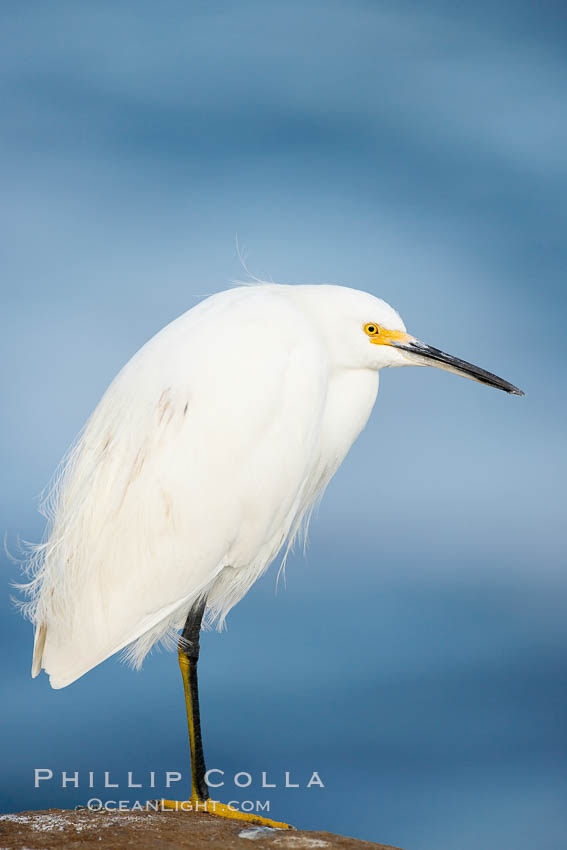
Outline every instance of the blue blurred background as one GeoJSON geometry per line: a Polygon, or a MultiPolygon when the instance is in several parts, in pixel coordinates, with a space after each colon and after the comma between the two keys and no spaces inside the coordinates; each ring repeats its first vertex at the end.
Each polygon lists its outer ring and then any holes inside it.
{"type": "MultiPolygon", "coordinates": [[[[270,800],[273,817],[417,850],[563,848],[567,826],[566,725],[565,435],[567,152],[567,38],[565,4],[553,2],[308,2],[6,2],[1,9],[3,322],[2,519],[11,551],[18,537],[38,541],[43,527],[34,500],[114,374],[148,337],[199,299],[245,276],[235,249],[236,234],[251,272],[285,283],[340,282],[379,294],[399,309],[411,333],[492,370],[528,391],[521,400],[435,370],[396,370],[383,374],[378,404],[369,424],[331,485],[313,525],[306,559],[299,551],[287,563],[287,587],[276,592],[274,567],[229,617],[229,634],[203,636],[201,687],[207,763],[227,773],[221,799],[270,800]],[[252,773],[254,784],[238,793],[230,779],[238,770],[252,773]],[[304,788],[315,769],[326,788],[304,788]],[[286,769],[301,789],[282,788],[286,769]],[[261,789],[261,770],[280,787],[261,789]]],[[[2,631],[4,668],[2,806],[4,810],[83,804],[88,797],[142,799],[163,793],[164,770],[188,771],[181,687],[175,656],[155,652],[138,675],[111,659],[66,690],[52,692],[45,677],[29,679],[32,632],[7,599],[19,568],[5,557],[2,631]],[[61,770],[81,771],[81,788],[61,789],[61,770]],[[53,769],[54,780],[33,789],[35,767],[53,769]],[[125,789],[127,770],[145,787],[138,792],[125,789]],[[121,790],[103,789],[105,769],[121,790]],[[95,789],[86,788],[88,770],[95,771],[95,789]]]]}

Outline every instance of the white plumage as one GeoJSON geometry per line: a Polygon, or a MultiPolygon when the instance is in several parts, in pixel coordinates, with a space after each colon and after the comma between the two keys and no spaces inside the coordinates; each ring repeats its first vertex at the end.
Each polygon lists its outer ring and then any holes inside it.
{"type": "Polygon", "coordinates": [[[66,686],[124,646],[137,666],[154,643],[180,629],[195,599],[207,595],[207,620],[221,625],[226,616],[294,535],[368,419],[378,391],[378,371],[382,366],[424,364],[424,356],[394,342],[374,345],[364,324],[372,322],[394,338],[411,340],[395,310],[372,295],[343,287],[259,285],[238,287],[208,298],[163,329],[136,353],[109,386],[65,462],[48,502],[50,525],[46,540],[33,555],[29,611],[36,628],[33,675],[45,668],[55,689],[66,686]]]}

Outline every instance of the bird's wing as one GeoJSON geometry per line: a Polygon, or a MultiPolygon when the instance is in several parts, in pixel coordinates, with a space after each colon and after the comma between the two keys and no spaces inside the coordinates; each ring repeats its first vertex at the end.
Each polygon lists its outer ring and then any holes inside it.
{"type": "MultiPolygon", "coordinates": [[[[265,544],[282,543],[313,460],[326,392],[327,367],[324,352],[301,313],[276,289],[244,289],[216,295],[163,329],[132,358],[107,390],[69,458],[55,496],[51,534],[41,554],[41,566],[34,585],[38,656],[33,669],[37,672],[40,659],[55,688],[66,685],[110,655],[145,634],[160,638],[159,628],[211,587],[223,567],[242,570],[257,560],[265,544]]],[[[264,552],[266,562],[275,552],[264,552]]]]}

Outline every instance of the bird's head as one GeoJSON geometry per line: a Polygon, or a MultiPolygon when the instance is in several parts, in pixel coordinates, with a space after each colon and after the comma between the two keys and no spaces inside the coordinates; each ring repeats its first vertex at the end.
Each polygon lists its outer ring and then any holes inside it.
{"type": "Polygon", "coordinates": [[[386,302],[368,293],[339,286],[298,287],[305,291],[304,298],[324,335],[331,355],[337,364],[344,367],[377,369],[401,366],[433,366],[494,387],[515,395],[524,395],[523,391],[496,375],[459,358],[424,343],[407,332],[404,324],[398,313],[386,302]]]}

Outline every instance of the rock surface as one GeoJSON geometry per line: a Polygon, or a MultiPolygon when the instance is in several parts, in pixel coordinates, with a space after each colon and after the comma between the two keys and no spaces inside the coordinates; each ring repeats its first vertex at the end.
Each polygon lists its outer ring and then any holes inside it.
{"type": "Polygon", "coordinates": [[[220,848],[231,850],[261,850],[266,847],[275,850],[339,850],[364,850],[371,847],[380,850],[397,850],[389,846],[362,841],[325,832],[275,830],[257,827],[203,813],[177,812],[117,812],[54,809],[45,811],[31,811],[0,816],[0,850],[51,850],[57,848],[96,848],[100,850],[134,847],[138,850],[190,850],[214,850],[220,848]]]}

